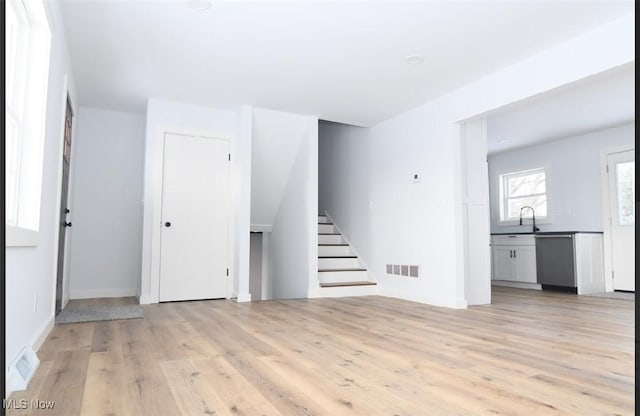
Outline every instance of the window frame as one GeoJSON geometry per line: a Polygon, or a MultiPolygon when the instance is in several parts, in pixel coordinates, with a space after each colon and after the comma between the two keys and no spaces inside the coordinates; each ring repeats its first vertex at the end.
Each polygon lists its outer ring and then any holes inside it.
{"type": "MultiPolygon", "coordinates": [[[[43,0],[8,0],[6,7],[12,8],[21,26],[16,33],[16,48],[23,47],[23,52],[15,55],[18,59],[10,64],[5,61],[5,70],[11,68],[14,76],[12,85],[8,85],[8,79],[5,80],[5,89],[12,90],[13,101],[9,96],[5,96],[5,118],[16,120],[18,135],[13,141],[12,146],[14,151],[13,172],[10,179],[8,174],[6,185],[15,189],[11,197],[6,199],[5,209],[13,204],[13,213],[9,219],[5,213],[5,247],[20,246],[37,246],[39,237],[45,142],[47,127],[47,112],[49,93],[49,79],[53,31],[48,7],[43,0]]],[[[6,139],[5,146],[9,143],[6,139]]]]}
{"type": "MultiPolygon", "coordinates": [[[[511,178],[533,174],[540,172],[544,173],[545,177],[545,191],[547,210],[547,214],[543,216],[536,213],[536,224],[551,224],[553,219],[551,212],[552,203],[551,198],[551,184],[548,165],[544,164],[537,164],[537,165],[519,169],[511,169],[507,171],[499,172],[497,176],[498,184],[498,205],[499,209],[497,226],[508,226],[519,225],[519,218],[504,218],[508,210],[508,200],[510,199],[505,193],[507,185],[507,181],[511,178]]],[[[543,195],[541,194],[532,194],[527,196],[543,195]]],[[[530,215],[522,218],[531,219],[530,215]]],[[[527,225],[531,222],[527,220],[527,225]]],[[[532,212],[528,210],[527,214],[532,212]]],[[[518,198],[526,197],[525,195],[518,198]]]]}

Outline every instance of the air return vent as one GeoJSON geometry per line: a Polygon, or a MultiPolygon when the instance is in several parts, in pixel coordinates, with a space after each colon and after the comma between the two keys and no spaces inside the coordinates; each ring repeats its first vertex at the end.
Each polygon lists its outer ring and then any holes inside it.
{"type": "Polygon", "coordinates": [[[29,382],[33,376],[40,363],[40,361],[31,347],[26,347],[20,354],[16,360],[10,364],[9,369],[8,379],[10,383],[10,387],[12,391],[16,391],[25,390],[29,382]]]}
{"type": "Polygon", "coordinates": [[[386,273],[390,275],[402,276],[418,278],[419,276],[419,265],[400,265],[386,264],[386,273]]]}

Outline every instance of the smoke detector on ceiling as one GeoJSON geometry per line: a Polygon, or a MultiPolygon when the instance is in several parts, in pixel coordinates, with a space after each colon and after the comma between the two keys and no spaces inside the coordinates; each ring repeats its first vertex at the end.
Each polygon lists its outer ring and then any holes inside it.
{"type": "Polygon", "coordinates": [[[209,10],[212,6],[212,1],[210,0],[187,0],[187,4],[191,9],[199,11],[209,10]]]}

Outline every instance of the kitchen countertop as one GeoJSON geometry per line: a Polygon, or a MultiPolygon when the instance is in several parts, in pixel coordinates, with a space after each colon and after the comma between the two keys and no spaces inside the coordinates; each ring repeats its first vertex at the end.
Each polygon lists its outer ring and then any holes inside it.
{"type": "Polygon", "coordinates": [[[532,232],[526,232],[504,233],[491,233],[491,235],[551,235],[574,234],[582,233],[595,234],[602,234],[602,231],[539,231],[534,233],[532,232]]]}

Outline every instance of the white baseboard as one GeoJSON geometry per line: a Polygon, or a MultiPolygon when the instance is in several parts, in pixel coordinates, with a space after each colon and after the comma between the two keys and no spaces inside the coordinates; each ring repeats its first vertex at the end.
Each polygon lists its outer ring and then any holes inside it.
{"type": "Polygon", "coordinates": [[[138,297],[139,304],[142,305],[149,304],[153,304],[158,303],[158,301],[154,299],[149,295],[146,295],[140,294],[138,297]]]}
{"type": "Polygon", "coordinates": [[[37,352],[40,348],[53,328],[55,323],[55,316],[51,316],[48,320],[35,335],[31,343],[33,350],[37,352]]]}
{"type": "Polygon", "coordinates": [[[491,291],[489,290],[485,291],[481,290],[477,290],[475,291],[470,291],[467,295],[467,306],[476,305],[484,305],[491,304],[491,291]]]}
{"type": "Polygon", "coordinates": [[[465,299],[456,299],[440,298],[418,295],[410,293],[395,291],[380,288],[379,294],[383,296],[416,302],[435,306],[446,307],[456,309],[466,309],[468,305],[465,299]]]}
{"type": "Polygon", "coordinates": [[[251,302],[251,294],[249,293],[241,293],[237,295],[236,300],[238,303],[247,302],[251,302]]]}
{"type": "Polygon", "coordinates": [[[374,296],[379,294],[379,289],[377,285],[364,285],[360,286],[348,286],[326,287],[320,287],[316,290],[308,292],[308,298],[334,298],[358,296],[374,296]]]}
{"type": "Polygon", "coordinates": [[[70,290],[70,299],[82,299],[99,298],[122,297],[136,297],[138,293],[137,292],[137,288],[126,288],[124,289],[121,288],[117,289],[99,289],[77,290],[70,290]]]}
{"type": "Polygon", "coordinates": [[[518,282],[498,280],[492,280],[491,284],[497,286],[501,286],[519,288],[527,289],[542,290],[541,284],[536,283],[518,282]]]}

